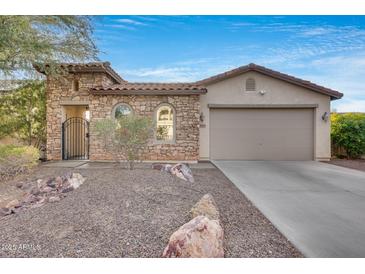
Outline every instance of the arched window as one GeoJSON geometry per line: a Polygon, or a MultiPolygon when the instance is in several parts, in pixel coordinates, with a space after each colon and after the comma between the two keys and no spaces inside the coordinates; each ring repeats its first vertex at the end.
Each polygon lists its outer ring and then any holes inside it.
{"type": "Polygon", "coordinates": [[[256,90],[256,86],[255,79],[251,78],[248,78],[246,81],[246,85],[245,90],[248,91],[254,91],[256,90]]]}
{"type": "Polygon", "coordinates": [[[170,142],[174,141],[175,135],[175,114],[174,110],[171,106],[167,104],[163,104],[158,107],[156,111],[156,140],[159,141],[165,142],[170,142]]]}
{"type": "Polygon", "coordinates": [[[116,118],[117,119],[126,116],[130,115],[133,111],[131,107],[127,104],[123,103],[118,103],[113,109],[112,114],[112,118],[116,118]]]}

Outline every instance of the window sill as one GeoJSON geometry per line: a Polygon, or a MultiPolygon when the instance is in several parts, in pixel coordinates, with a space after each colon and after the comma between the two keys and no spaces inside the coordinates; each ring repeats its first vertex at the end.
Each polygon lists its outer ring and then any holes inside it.
{"type": "Polygon", "coordinates": [[[153,145],[165,145],[163,144],[175,145],[176,143],[176,141],[175,140],[169,141],[158,141],[154,140],[153,143],[153,145]]]}

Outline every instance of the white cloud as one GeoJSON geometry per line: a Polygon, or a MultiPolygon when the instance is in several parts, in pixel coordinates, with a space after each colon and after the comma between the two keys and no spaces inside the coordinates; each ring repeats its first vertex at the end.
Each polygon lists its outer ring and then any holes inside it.
{"type": "Polygon", "coordinates": [[[144,68],[136,69],[128,69],[130,70],[124,68],[118,69],[123,77],[124,78],[129,81],[152,82],[192,82],[206,78],[214,75],[231,69],[236,67],[230,64],[224,64],[220,59],[210,58],[202,58],[195,61],[191,60],[181,61],[173,63],[155,67],[144,68]]]}
{"type": "Polygon", "coordinates": [[[121,19],[116,19],[115,21],[120,23],[132,25],[140,26],[144,25],[142,26],[146,26],[147,24],[136,20],[128,19],[125,18],[121,19]]]}
{"type": "Polygon", "coordinates": [[[193,69],[192,67],[188,66],[175,67],[173,66],[168,67],[166,66],[159,66],[161,67],[149,68],[145,68],[130,70],[124,70],[123,73],[127,79],[132,79],[130,80],[135,81],[150,82],[148,81],[157,82],[164,82],[162,81],[171,82],[189,82],[194,80],[199,73],[199,71],[193,69]]]}
{"type": "Polygon", "coordinates": [[[365,100],[343,100],[345,99],[342,100],[333,102],[332,105],[332,110],[336,110],[338,112],[365,112],[365,100]]]}
{"type": "Polygon", "coordinates": [[[108,27],[120,29],[133,30],[137,29],[134,27],[121,24],[110,24],[112,25],[107,25],[108,27]]]}
{"type": "Polygon", "coordinates": [[[309,36],[327,35],[334,32],[334,28],[317,27],[313,27],[315,28],[309,28],[305,30],[300,35],[309,36]]]}

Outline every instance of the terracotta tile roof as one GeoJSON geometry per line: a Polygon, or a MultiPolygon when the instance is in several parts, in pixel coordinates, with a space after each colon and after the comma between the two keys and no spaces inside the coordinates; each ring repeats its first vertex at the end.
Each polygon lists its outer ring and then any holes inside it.
{"type": "Polygon", "coordinates": [[[333,99],[340,99],[343,95],[343,94],[335,90],[330,89],[296,77],[276,71],[269,69],[265,67],[250,63],[250,64],[213,76],[196,82],[196,84],[203,85],[207,85],[218,82],[225,79],[231,78],[246,72],[251,71],[255,71],[287,82],[291,83],[295,85],[301,86],[306,88],[323,94],[328,95],[333,99]]]}
{"type": "Polygon", "coordinates": [[[123,82],[123,83],[115,85],[103,87],[97,87],[90,89],[91,93],[100,95],[105,94],[129,94],[152,95],[175,94],[179,95],[198,94],[206,93],[207,91],[205,87],[194,83],[143,83],[123,82]]]}
{"type": "MultiPolygon", "coordinates": [[[[91,62],[89,63],[60,63],[59,65],[65,67],[72,72],[105,72],[113,78],[116,84],[111,86],[91,88],[90,91],[93,94],[123,94],[158,95],[181,94],[179,95],[192,94],[202,94],[207,92],[206,86],[241,74],[250,71],[255,71],[287,82],[296,85],[330,96],[333,99],[338,99],[342,97],[342,93],[313,83],[308,81],[261,66],[252,63],[196,82],[192,83],[138,83],[128,82],[118,75],[111,67],[109,62],[91,62]]],[[[34,66],[39,72],[44,73],[44,70],[41,66],[35,65],[34,66]]]]}
{"type": "MultiPolygon", "coordinates": [[[[90,62],[88,63],[60,63],[56,64],[58,65],[65,68],[70,72],[104,72],[108,74],[116,83],[122,83],[126,81],[121,77],[111,68],[111,66],[110,62],[90,62]]],[[[47,67],[47,64],[43,65],[43,66],[39,64],[33,64],[34,68],[38,71],[42,73],[45,73],[45,67],[47,67]]]]}

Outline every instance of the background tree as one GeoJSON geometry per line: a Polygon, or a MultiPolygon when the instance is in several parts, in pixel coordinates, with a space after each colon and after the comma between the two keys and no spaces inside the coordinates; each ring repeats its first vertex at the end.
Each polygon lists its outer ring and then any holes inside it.
{"type": "Polygon", "coordinates": [[[333,149],[336,154],[340,154],[341,150],[344,150],[348,158],[355,158],[359,157],[365,153],[365,113],[346,113],[342,114],[332,113],[331,116],[331,138],[333,149]]]}
{"type": "Polygon", "coordinates": [[[127,163],[130,170],[134,169],[134,165],[136,161],[140,161],[141,157],[147,146],[149,139],[153,136],[154,124],[150,118],[146,117],[141,117],[134,115],[129,115],[115,119],[107,118],[96,121],[95,128],[107,152],[111,153],[114,156],[115,160],[125,160],[127,163]]]}
{"type": "Polygon", "coordinates": [[[45,132],[46,125],[45,82],[36,80],[34,81],[25,81],[18,89],[9,92],[0,96],[0,138],[7,136],[11,136],[24,141],[29,145],[33,145],[37,147],[45,143],[46,136],[45,132]]]}
{"type": "MultiPolygon", "coordinates": [[[[54,76],[62,76],[65,72],[57,64],[63,62],[80,62],[96,60],[98,52],[92,36],[93,32],[92,17],[84,16],[0,16],[0,90],[10,81],[3,81],[8,78],[15,79],[38,79],[39,75],[32,66],[36,64],[48,74],[54,76]]],[[[0,95],[0,138],[7,136],[13,136],[21,139],[32,145],[38,146],[45,142],[45,129],[46,125],[44,83],[40,81],[26,81],[22,80],[20,88],[14,88],[10,91],[0,95]]]]}
{"type": "Polygon", "coordinates": [[[92,18],[85,16],[0,16],[0,78],[11,77],[17,78],[21,77],[26,78],[34,77],[33,63],[37,63],[41,66],[46,63],[48,64],[46,73],[58,73],[56,63],[61,62],[80,62],[97,59],[97,55],[98,51],[92,39],[92,18]]]}

